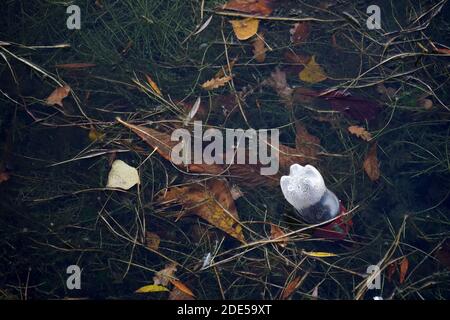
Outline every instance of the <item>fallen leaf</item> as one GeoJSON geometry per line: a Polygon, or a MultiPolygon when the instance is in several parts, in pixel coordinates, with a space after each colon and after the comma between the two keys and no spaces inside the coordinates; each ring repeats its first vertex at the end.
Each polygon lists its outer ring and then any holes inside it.
{"type": "Polygon", "coordinates": [[[348,130],[351,134],[355,135],[365,141],[370,141],[372,138],[372,136],[365,128],[357,126],[350,126],[349,128],[348,126],[348,130]]]}
{"type": "Polygon", "coordinates": [[[263,84],[271,87],[277,92],[278,96],[282,99],[286,106],[292,107],[292,99],[293,89],[288,85],[287,80],[286,73],[277,68],[271,73],[271,76],[264,81],[263,84]]]}
{"type": "Polygon", "coordinates": [[[7,171],[4,171],[0,172],[0,184],[9,180],[10,176],[9,173],[5,172],[7,171]]]}
{"type": "Polygon", "coordinates": [[[183,292],[176,287],[174,287],[170,292],[168,300],[177,300],[181,301],[182,300],[193,300],[195,299],[191,296],[183,292]]]}
{"type": "Polygon", "coordinates": [[[207,221],[212,225],[220,229],[245,244],[245,240],[242,231],[242,227],[239,222],[238,214],[227,182],[221,179],[214,178],[206,181],[205,184],[196,183],[183,187],[173,187],[168,189],[158,201],[181,203],[185,212],[195,214],[207,221]]]}
{"type": "Polygon", "coordinates": [[[62,100],[67,97],[71,90],[71,88],[67,85],[62,86],[64,87],[59,87],[54,90],[47,98],[46,100],[46,104],[51,105],[58,105],[63,108],[63,105],[62,100]]]}
{"type": "Polygon", "coordinates": [[[177,264],[173,262],[166,265],[165,268],[157,272],[153,278],[154,285],[158,285],[167,286],[171,279],[174,279],[174,275],[177,270],[177,264]]]}
{"type": "Polygon", "coordinates": [[[145,236],[145,241],[146,247],[152,250],[158,250],[160,243],[160,237],[155,233],[146,231],[145,236]]]}
{"type": "MultiPolygon", "coordinates": [[[[279,226],[272,224],[271,225],[271,234],[270,239],[276,239],[285,236],[285,234],[279,226]]],[[[277,242],[278,245],[282,247],[286,247],[288,243],[288,237],[284,237],[283,240],[284,241],[277,242]]]]}
{"type": "Polygon", "coordinates": [[[290,33],[291,35],[290,39],[293,44],[300,44],[306,41],[309,35],[310,31],[310,26],[309,22],[299,22],[294,24],[294,26],[290,29],[290,33]]]}
{"type": "Polygon", "coordinates": [[[323,81],[327,79],[327,76],[320,65],[315,61],[315,56],[312,56],[310,60],[305,66],[305,67],[299,74],[299,75],[300,80],[310,83],[317,83],[323,81]]]}
{"type": "Polygon", "coordinates": [[[426,110],[431,110],[433,106],[433,103],[431,99],[425,98],[419,98],[417,102],[417,105],[422,108],[426,110]]]}
{"type": "Polygon", "coordinates": [[[401,284],[404,282],[406,275],[407,272],[409,267],[409,262],[407,258],[408,257],[404,257],[400,263],[399,284],[400,283],[401,284]]]}
{"type": "Polygon", "coordinates": [[[247,13],[265,15],[269,15],[273,11],[272,4],[273,0],[231,0],[223,6],[223,9],[232,10],[247,13]]]}
{"type": "Polygon", "coordinates": [[[153,285],[147,285],[140,288],[135,291],[135,293],[145,293],[158,292],[162,292],[169,291],[166,287],[159,285],[151,284],[153,285]]]}
{"type": "Polygon", "coordinates": [[[436,52],[441,54],[450,55],[450,49],[446,48],[439,48],[435,47],[434,50],[436,52]]]}
{"type": "Polygon", "coordinates": [[[333,257],[337,256],[336,254],[327,252],[309,252],[303,251],[304,254],[311,257],[325,258],[326,257],[333,257]]]}
{"type": "Polygon", "coordinates": [[[306,64],[308,63],[311,58],[310,56],[301,54],[294,52],[291,50],[286,50],[284,54],[284,60],[290,65],[288,65],[282,69],[284,70],[290,74],[294,74],[298,76],[299,73],[304,69],[306,64]]]}
{"type": "Polygon", "coordinates": [[[366,99],[352,96],[350,93],[337,90],[338,91],[332,91],[320,92],[319,97],[327,100],[330,104],[332,109],[338,111],[351,118],[361,121],[367,121],[374,120],[380,111],[380,107],[378,103],[374,101],[370,101],[366,99]]]}
{"type": "Polygon", "coordinates": [[[298,276],[288,283],[284,289],[281,296],[281,299],[284,300],[288,299],[295,291],[300,286],[302,278],[299,276],[298,276]]]}
{"type": "Polygon", "coordinates": [[[102,141],[104,139],[105,135],[106,134],[98,131],[97,131],[95,127],[93,125],[90,130],[88,135],[89,139],[93,142],[98,141],[102,141]]]}
{"type": "Polygon", "coordinates": [[[159,96],[162,96],[162,92],[161,91],[155,82],[154,82],[150,76],[146,74],[145,76],[147,81],[147,82],[155,94],[159,96]]]}
{"type": "MultiPolygon", "coordinates": [[[[172,148],[176,146],[179,142],[171,140],[171,136],[170,135],[153,129],[140,126],[133,125],[124,121],[119,118],[116,118],[117,121],[130,129],[148,144],[153,148],[157,148],[157,152],[164,158],[169,161],[171,161],[171,156],[172,148]]],[[[199,173],[216,174],[221,174],[224,170],[222,166],[217,164],[196,164],[192,163],[187,165],[181,165],[179,166],[186,169],[190,172],[199,173]]]]}
{"type": "Polygon", "coordinates": [[[205,82],[201,85],[202,88],[206,90],[213,90],[223,86],[231,80],[233,78],[230,76],[223,76],[225,77],[218,78],[214,78],[205,82]]]}
{"type": "Polygon", "coordinates": [[[137,184],[140,184],[140,181],[138,172],[135,167],[130,166],[122,160],[115,160],[112,165],[112,167],[109,173],[106,188],[119,188],[124,190],[128,190],[137,184]]]}
{"type": "Polygon", "coordinates": [[[91,68],[96,66],[96,64],[88,63],[70,63],[66,64],[59,64],[55,66],[56,68],[63,69],[80,69],[91,68]]]}
{"type": "Polygon", "coordinates": [[[227,65],[221,67],[219,71],[215,74],[214,78],[222,78],[226,76],[227,75],[231,75],[232,70],[235,64],[238,60],[238,57],[236,57],[229,61],[229,65],[227,62],[227,65]]]}
{"type": "Polygon", "coordinates": [[[234,20],[233,20],[228,21],[232,24],[233,30],[236,36],[239,40],[246,40],[250,38],[256,34],[258,30],[259,24],[259,20],[254,18],[244,18],[246,19],[234,20]]]}
{"type": "Polygon", "coordinates": [[[253,42],[253,50],[254,56],[253,56],[256,61],[260,63],[264,62],[266,57],[266,52],[267,50],[265,46],[264,35],[261,33],[259,33],[253,42]]]}
{"type": "Polygon", "coordinates": [[[182,292],[192,297],[196,297],[195,296],[191,290],[184,284],[180,281],[178,280],[170,279],[170,282],[178,289],[182,292]]]}
{"type": "Polygon", "coordinates": [[[392,282],[392,277],[394,274],[396,270],[396,264],[394,263],[390,263],[387,267],[387,272],[386,277],[388,281],[388,282],[392,282]]]}
{"type": "Polygon", "coordinates": [[[380,175],[379,163],[377,157],[377,144],[375,143],[370,147],[369,151],[366,156],[363,165],[363,167],[366,173],[370,179],[371,181],[375,181],[379,179],[380,175]]]}

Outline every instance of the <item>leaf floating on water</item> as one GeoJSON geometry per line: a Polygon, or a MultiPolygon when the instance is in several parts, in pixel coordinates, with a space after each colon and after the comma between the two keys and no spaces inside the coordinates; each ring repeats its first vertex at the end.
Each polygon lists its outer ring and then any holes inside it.
{"type": "Polygon", "coordinates": [[[372,138],[372,136],[365,128],[357,126],[350,126],[349,128],[348,126],[348,130],[351,134],[355,135],[365,141],[370,141],[372,138]]]}
{"type": "Polygon", "coordinates": [[[63,104],[62,100],[67,97],[71,90],[71,88],[67,85],[62,86],[64,87],[59,87],[57,88],[48,96],[46,100],[46,104],[51,105],[58,105],[63,108],[63,104]]]}
{"type": "Polygon", "coordinates": [[[158,250],[160,243],[160,238],[156,233],[147,231],[145,235],[145,241],[146,247],[152,250],[158,250]]]}
{"type": "Polygon", "coordinates": [[[231,0],[223,6],[223,9],[232,10],[241,12],[254,14],[269,15],[273,11],[272,4],[275,0],[231,0]]]}
{"type": "Polygon", "coordinates": [[[170,293],[168,300],[179,300],[177,301],[186,300],[193,300],[195,299],[191,296],[178,289],[176,286],[174,286],[170,293]]]}
{"type": "Polygon", "coordinates": [[[105,133],[100,132],[96,130],[96,128],[92,126],[90,130],[88,135],[89,139],[93,142],[98,141],[102,141],[104,139],[105,135],[105,133]]]}
{"type": "Polygon", "coordinates": [[[158,285],[167,286],[170,281],[174,278],[174,275],[177,270],[177,264],[174,262],[166,265],[165,268],[157,272],[153,278],[154,285],[158,285]]]}
{"type": "Polygon", "coordinates": [[[256,34],[258,30],[259,24],[259,20],[254,18],[244,18],[246,19],[236,20],[229,20],[232,25],[234,32],[236,36],[239,40],[246,40],[250,38],[256,34]]]}
{"type": "Polygon", "coordinates": [[[181,281],[173,279],[170,280],[170,281],[174,286],[175,287],[179,290],[185,294],[186,294],[192,297],[195,297],[194,293],[183,283],[181,281]]]}
{"type": "Polygon", "coordinates": [[[115,160],[112,165],[111,169],[108,176],[107,188],[119,188],[124,190],[128,190],[137,184],[140,184],[140,181],[137,169],[128,165],[124,161],[120,160],[115,160]]]}
{"type": "Polygon", "coordinates": [[[283,237],[281,240],[284,240],[276,243],[282,247],[286,247],[288,243],[288,237],[284,237],[286,233],[278,226],[273,224],[271,224],[271,234],[270,238],[273,239],[275,239],[283,237]]]}
{"type": "Polygon", "coordinates": [[[231,80],[233,78],[230,76],[223,76],[225,77],[218,78],[214,78],[210,80],[207,81],[201,85],[203,89],[208,90],[213,90],[223,86],[231,80]]]}
{"type": "Polygon", "coordinates": [[[370,179],[371,181],[375,181],[379,179],[380,175],[379,163],[377,157],[377,144],[375,143],[370,147],[369,151],[366,156],[363,165],[363,167],[366,173],[370,179]]]}
{"type": "Polygon", "coordinates": [[[153,285],[147,285],[140,288],[135,291],[135,293],[147,293],[158,292],[162,292],[169,291],[166,287],[159,285],[151,284],[153,285]]]}
{"type": "Polygon", "coordinates": [[[155,82],[154,82],[150,76],[146,74],[145,76],[147,81],[147,82],[155,94],[159,96],[162,96],[162,92],[161,91],[155,82]]]}
{"type": "Polygon", "coordinates": [[[400,263],[400,264],[399,283],[402,284],[405,280],[406,274],[408,270],[409,266],[409,262],[407,258],[408,257],[404,257],[400,263]]]}
{"type": "Polygon", "coordinates": [[[310,83],[317,83],[323,81],[327,79],[327,76],[320,65],[315,61],[315,56],[312,56],[310,60],[305,66],[305,67],[299,74],[300,81],[301,80],[310,83]]]}
{"type": "Polygon", "coordinates": [[[285,300],[289,298],[295,291],[300,285],[302,281],[302,277],[298,276],[287,284],[282,293],[281,298],[283,300],[285,300]]]}
{"type": "Polygon", "coordinates": [[[304,254],[311,257],[325,258],[326,257],[333,257],[337,256],[336,254],[327,252],[309,252],[303,251],[304,254]]]}
{"type": "Polygon", "coordinates": [[[55,66],[56,68],[61,69],[82,69],[91,68],[96,66],[96,64],[90,63],[70,63],[66,64],[59,64],[55,66]]]}
{"type": "Polygon", "coordinates": [[[264,36],[261,32],[259,35],[258,33],[256,38],[253,42],[253,51],[255,60],[260,63],[264,62],[266,57],[266,52],[267,50],[265,45],[264,36]]]}
{"type": "Polygon", "coordinates": [[[194,184],[184,187],[177,187],[169,188],[159,200],[166,202],[173,202],[180,203],[187,212],[197,215],[211,224],[243,243],[245,242],[236,207],[227,182],[221,179],[209,179],[205,185],[199,184],[194,184]]]}
{"type": "Polygon", "coordinates": [[[290,39],[292,43],[296,44],[300,44],[306,41],[309,35],[310,31],[310,26],[309,22],[298,22],[300,23],[295,23],[292,29],[290,29],[290,33],[291,35],[290,39]]]}

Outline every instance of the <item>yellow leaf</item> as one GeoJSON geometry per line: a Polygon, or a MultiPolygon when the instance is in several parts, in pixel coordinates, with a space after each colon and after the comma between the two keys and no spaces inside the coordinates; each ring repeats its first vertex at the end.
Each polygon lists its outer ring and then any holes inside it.
{"type": "Polygon", "coordinates": [[[210,80],[207,81],[201,85],[203,89],[208,90],[212,90],[223,86],[233,78],[230,76],[224,76],[226,77],[218,78],[214,78],[210,80]]]}
{"type": "Polygon", "coordinates": [[[58,105],[63,108],[63,105],[62,100],[67,97],[71,89],[68,85],[63,85],[65,86],[57,88],[47,97],[46,102],[49,105],[58,105]]]}
{"type": "Polygon", "coordinates": [[[320,65],[315,61],[315,56],[312,56],[310,60],[305,66],[305,67],[299,74],[300,81],[301,80],[310,83],[315,83],[323,81],[328,78],[327,77],[327,76],[320,65]]]}
{"type": "Polygon", "coordinates": [[[368,141],[372,139],[372,135],[364,128],[357,126],[350,126],[349,128],[348,126],[348,131],[354,135],[366,141],[368,141]]]}
{"type": "Polygon", "coordinates": [[[93,127],[91,127],[91,131],[90,129],[88,136],[91,141],[94,142],[98,140],[98,141],[102,141],[104,139],[105,135],[105,134],[98,131],[93,127]]]}
{"type": "Polygon", "coordinates": [[[159,88],[155,82],[154,82],[150,76],[146,75],[145,76],[147,81],[150,86],[156,95],[157,94],[159,96],[163,95],[162,94],[161,90],[159,88]]]}
{"type": "Polygon", "coordinates": [[[179,281],[178,280],[170,279],[170,282],[178,289],[184,293],[192,297],[196,297],[195,296],[193,293],[186,285],[179,281]]]}
{"type": "Polygon", "coordinates": [[[156,285],[152,284],[153,285],[147,285],[140,288],[135,291],[135,293],[144,293],[159,292],[170,291],[165,287],[160,285],[156,285]]]}
{"type": "Polygon", "coordinates": [[[327,252],[309,252],[303,251],[304,254],[311,257],[320,257],[318,258],[332,257],[337,256],[336,254],[327,252]]]}
{"type": "Polygon", "coordinates": [[[244,18],[246,19],[236,20],[229,20],[232,25],[234,32],[236,36],[239,40],[246,40],[250,38],[257,33],[259,25],[259,20],[254,18],[244,18]]]}

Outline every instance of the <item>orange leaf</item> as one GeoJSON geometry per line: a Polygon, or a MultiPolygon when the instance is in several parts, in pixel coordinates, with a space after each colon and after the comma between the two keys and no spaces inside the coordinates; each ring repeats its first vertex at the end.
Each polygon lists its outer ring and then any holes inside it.
{"type": "Polygon", "coordinates": [[[154,82],[150,76],[146,74],[145,76],[147,81],[154,93],[158,95],[159,96],[163,95],[162,94],[161,90],[159,88],[155,82],[154,82]]]}
{"type": "Polygon", "coordinates": [[[248,13],[264,15],[269,15],[273,10],[271,3],[274,1],[272,0],[231,0],[223,6],[223,9],[231,10],[248,13]]]}
{"type": "Polygon", "coordinates": [[[377,157],[377,144],[375,143],[370,147],[369,151],[366,156],[363,165],[363,167],[366,173],[370,179],[371,181],[375,181],[379,179],[380,175],[379,163],[377,157]]]}
{"type": "Polygon", "coordinates": [[[394,263],[392,263],[387,266],[387,275],[386,275],[388,282],[391,282],[392,281],[392,277],[396,270],[396,264],[394,263]]]}
{"type": "Polygon", "coordinates": [[[207,221],[212,225],[220,229],[245,244],[245,241],[235,204],[228,185],[226,181],[216,178],[208,180],[203,184],[198,183],[183,187],[177,187],[169,188],[158,201],[167,201],[180,203],[187,213],[195,214],[207,221]]]}
{"type": "Polygon", "coordinates": [[[0,185],[3,182],[5,182],[9,180],[10,176],[7,172],[3,171],[4,172],[0,172],[0,185]]]}
{"type": "Polygon", "coordinates": [[[57,88],[47,97],[46,102],[49,105],[55,105],[55,104],[60,106],[63,107],[63,105],[62,100],[67,97],[71,90],[71,88],[67,85],[62,86],[64,87],[59,87],[57,88]]]}
{"type": "Polygon", "coordinates": [[[181,290],[174,286],[169,295],[168,301],[169,300],[193,300],[195,299],[191,296],[181,291],[181,290]]]}
{"type": "Polygon", "coordinates": [[[284,289],[281,296],[281,299],[284,300],[288,299],[295,291],[300,285],[301,283],[302,278],[299,276],[298,276],[290,282],[287,285],[284,289]]]}
{"type": "Polygon", "coordinates": [[[399,282],[401,284],[404,282],[406,275],[407,272],[409,267],[409,262],[407,258],[405,257],[404,257],[401,262],[400,265],[399,282]]]}
{"type": "Polygon", "coordinates": [[[178,289],[182,292],[192,297],[196,297],[195,296],[191,290],[184,284],[180,281],[172,279],[170,279],[170,282],[178,289]]]}
{"type": "Polygon", "coordinates": [[[223,76],[225,77],[218,78],[214,78],[205,82],[201,85],[203,89],[207,90],[211,90],[216,89],[223,86],[233,78],[230,76],[223,76]]]}
{"type": "Polygon", "coordinates": [[[348,126],[348,130],[351,134],[355,135],[363,140],[368,141],[372,139],[372,136],[365,128],[357,126],[350,126],[349,128],[348,126]]]}
{"type": "MultiPolygon", "coordinates": [[[[272,224],[271,225],[271,234],[270,238],[272,239],[276,239],[284,236],[285,234],[279,226],[272,224]]],[[[282,247],[286,247],[286,246],[288,243],[288,239],[289,238],[285,237],[281,239],[283,239],[284,240],[276,243],[282,247]]]]}

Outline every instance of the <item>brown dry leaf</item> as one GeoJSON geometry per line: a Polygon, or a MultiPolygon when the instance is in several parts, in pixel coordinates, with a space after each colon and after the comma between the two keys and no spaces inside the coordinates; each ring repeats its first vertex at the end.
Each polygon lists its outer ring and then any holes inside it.
{"type": "Polygon", "coordinates": [[[193,300],[195,299],[191,296],[185,293],[176,287],[174,287],[170,292],[168,300],[193,300]]]}
{"type": "Polygon", "coordinates": [[[0,172],[0,184],[9,180],[10,176],[9,173],[5,172],[7,171],[4,171],[0,172]]]}
{"type": "Polygon", "coordinates": [[[227,75],[231,75],[232,70],[235,64],[238,60],[238,57],[236,57],[230,61],[229,64],[229,65],[224,66],[215,74],[214,78],[222,78],[226,76],[227,75]]]}
{"type": "Polygon", "coordinates": [[[54,90],[47,98],[46,100],[46,104],[51,105],[58,105],[63,108],[63,105],[62,100],[67,97],[71,90],[71,88],[67,85],[62,86],[64,87],[59,87],[54,90]]]}
{"type": "MultiPolygon", "coordinates": [[[[149,145],[154,148],[157,148],[157,152],[164,158],[169,161],[171,161],[171,154],[172,148],[176,146],[179,143],[176,141],[171,141],[171,135],[149,128],[141,126],[133,125],[124,121],[119,118],[115,118],[118,122],[130,129],[149,145]]],[[[186,166],[182,165],[179,166],[186,169],[190,172],[199,173],[220,174],[224,171],[222,166],[217,164],[195,164],[191,163],[186,166]]]]}
{"type": "Polygon", "coordinates": [[[292,43],[296,44],[300,44],[306,41],[309,35],[310,31],[310,26],[309,22],[298,22],[300,23],[295,23],[291,30],[290,31],[291,36],[290,39],[292,43]]]}
{"type": "Polygon", "coordinates": [[[433,103],[431,99],[426,98],[422,98],[417,101],[418,106],[426,110],[431,110],[433,106],[433,103]]]}
{"type": "Polygon", "coordinates": [[[254,18],[244,18],[246,19],[234,20],[233,20],[228,21],[232,24],[233,30],[236,36],[239,40],[246,40],[250,38],[256,34],[258,30],[259,24],[259,20],[254,18]]]}
{"type": "Polygon", "coordinates": [[[300,286],[302,278],[299,276],[298,276],[287,284],[282,293],[281,298],[282,300],[286,300],[287,299],[294,293],[296,289],[300,286]]]}
{"type": "Polygon", "coordinates": [[[301,80],[310,83],[317,83],[325,80],[328,78],[321,66],[315,61],[315,56],[312,56],[310,60],[305,66],[305,67],[299,74],[300,81],[301,80]]]}
{"type": "Polygon", "coordinates": [[[372,136],[365,128],[357,126],[350,126],[349,128],[348,126],[348,130],[351,134],[355,135],[365,141],[370,141],[372,138],[372,136]]]}
{"type": "MultiPolygon", "coordinates": [[[[282,237],[286,234],[285,233],[279,226],[272,224],[271,225],[271,234],[270,239],[274,239],[282,237]]],[[[283,239],[285,240],[276,243],[278,244],[278,245],[282,247],[286,247],[288,243],[288,237],[284,237],[283,239]]]]}
{"type": "Polygon", "coordinates": [[[369,151],[366,156],[363,165],[363,167],[366,173],[370,179],[371,181],[375,181],[379,179],[380,175],[379,163],[377,157],[377,144],[375,143],[370,147],[369,151]]]}
{"type": "Polygon", "coordinates": [[[207,221],[212,225],[220,229],[245,244],[245,242],[237,211],[227,182],[221,179],[214,178],[207,181],[204,185],[198,183],[187,186],[169,188],[159,200],[159,201],[180,203],[187,213],[195,214],[207,221]]]}
{"type": "Polygon", "coordinates": [[[91,68],[96,66],[96,64],[88,63],[70,63],[66,64],[61,64],[55,65],[56,68],[61,69],[80,69],[91,68]]]}
{"type": "Polygon", "coordinates": [[[205,82],[201,85],[202,88],[206,90],[213,90],[223,86],[231,80],[233,78],[230,76],[223,76],[225,77],[218,78],[214,78],[205,82]]]}
{"type": "Polygon", "coordinates": [[[408,257],[404,257],[400,263],[399,284],[400,283],[401,284],[404,282],[406,275],[407,272],[409,267],[409,262],[407,258],[408,257]]]}
{"type": "Polygon", "coordinates": [[[145,234],[145,241],[146,247],[152,250],[158,250],[160,243],[160,238],[156,233],[147,231],[145,234]]]}
{"type": "Polygon", "coordinates": [[[153,278],[154,285],[161,285],[165,287],[166,287],[171,280],[172,279],[174,279],[174,275],[177,270],[177,264],[173,262],[166,265],[165,268],[157,272],[153,278]]]}
{"type": "Polygon", "coordinates": [[[273,0],[231,0],[223,6],[223,9],[238,11],[246,13],[265,15],[269,15],[273,11],[272,4],[273,0]]]}
{"type": "Polygon", "coordinates": [[[394,263],[392,263],[387,266],[387,275],[386,275],[388,282],[392,282],[392,277],[396,270],[396,264],[394,263]]]}
{"type": "Polygon", "coordinates": [[[178,280],[172,279],[170,279],[170,281],[174,286],[175,287],[185,294],[186,294],[192,297],[196,297],[195,296],[193,293],[185,284],[178,280]]]}
{"type": "Polygon", "coordinates": [[[150,76],[146,74],[145,76],[147,81],[147,82],[153,91],[156,95],[160,96],[163,94],[157,85],[150,76]]]}
{"type": "Polygon", "coordinates": [[[262,33],[258,33],[256,38],[253,42],[253,50],[254,56],[253,56],[257,62],[261,63],[265,61],[267,48],[265,46],[264,36],[262,33]]]}
{"type": "Polygon", "coordinates": [[[292,107],[292,101],[293,89],[288,85],[287,80],[286,73],[277,68],[271,74],[270,78],[266,79],[262,84],[272,87],[276,91],[278,95],[288,107],[292,107]]]}
{"type": "Polygon", "coordinates": [[[286,146],[280,144],[279,149],[280,150],[279,157],[279,164],[280,168],[287,169],[293,164],[296,163],[301,164],[301,165],[314,163],[316,159],[317,155],[321,150],[319,138],[309,133],[304,125],[300,121],[296,121],[296,147],[294,148],[286,146]]]}

